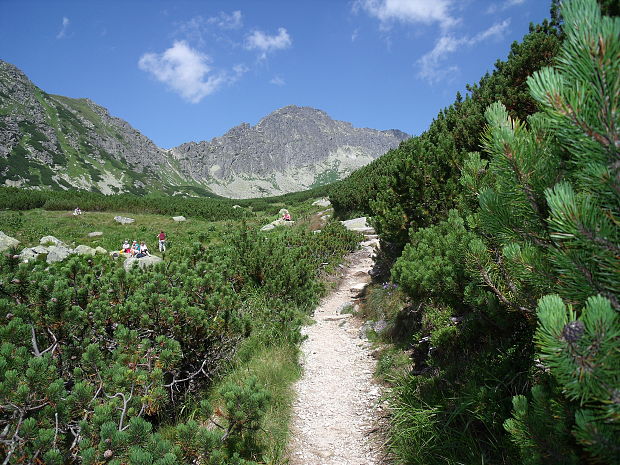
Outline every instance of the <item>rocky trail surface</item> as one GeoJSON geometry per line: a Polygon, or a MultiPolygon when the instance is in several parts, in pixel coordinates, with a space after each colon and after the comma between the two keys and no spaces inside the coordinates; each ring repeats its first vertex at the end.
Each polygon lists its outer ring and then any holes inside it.
{"type": "Polygon", "coordinates": [[[307,338],[302,345],[303,376],[295,385],[297,399],[294,405],[292,428],[292,438],[289,448],[289,464],[294,465],[370,465],[382,463],[381,441],[379,435],[380,387],[373,380],[375,362],[370,353],[370,344],[360,332],[359,323],[348,313],[341,312],[355,305],[355,299],[370,280],[369,272],[373,265],[374,249],[378,244],[374,231],[366,225],[364,218],[350,221],[345,227],[363,232],[367,237],[361,249],[350,255],[338,288],[322,301],[314,313],[315,324],[305,327],[303,331],[307,338]]]}

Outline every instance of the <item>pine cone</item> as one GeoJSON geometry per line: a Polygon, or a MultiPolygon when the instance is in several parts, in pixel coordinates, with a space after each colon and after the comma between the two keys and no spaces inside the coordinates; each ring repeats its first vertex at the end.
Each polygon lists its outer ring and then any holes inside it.
{"type": "Polygon", "coordinates": [[[569,343],[573,343],[578,341],[581,338],[585,331],[585,327],[582,321],[572,321],[565,325],[562,332],[562,336],[565,341],[569,343]]]}

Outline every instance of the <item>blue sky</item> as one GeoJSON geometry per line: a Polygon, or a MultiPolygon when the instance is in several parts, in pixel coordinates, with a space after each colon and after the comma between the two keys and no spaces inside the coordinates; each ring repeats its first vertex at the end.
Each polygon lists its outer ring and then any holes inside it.
{"type": "Polygon", "coordinates": [[[465,84],[477,82],[498,58],[505,59],[514,40],[521,40],[531,22],[538,23],[548,15],[550,1],[542,0],[254,0],[240,1],[72,0],[0,0],[0,58],[19,67],[33,82],[47,92],[76,98],[87,97],[110,110],[111,114],[126,120],[161,147],[168,148],[190,141],[208,140],[243,122],[254,123],[276,109],[291,104],[321,108],[333,118],[350,122],[357,127],[402,130],[414,135],[423,132],[440,109],[450,104],[458,90],[464,91],[465,84]]]}

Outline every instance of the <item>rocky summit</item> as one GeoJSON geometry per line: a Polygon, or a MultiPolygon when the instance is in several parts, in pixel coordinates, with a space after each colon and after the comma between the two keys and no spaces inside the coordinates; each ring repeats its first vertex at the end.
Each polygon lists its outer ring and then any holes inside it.
{"type": "Polygon", "coordinates": [[[111,116],[107,110],[88,99],[75,99],[46,93],[31,82],[24,73],[11,64],[0,60],[0,184],[24,187],[47,187],[55,189],[84,189],[108,194],[127,192],[138,193],[159,192],[194,195],[216,194],[234,198],[260,197],[302,190],[339,180],[393,148],[410,136],[399,130],[380,131],[366,128],[354,128],[350,123],[333,120],[323,111],[307,107],[288,106],[275,111],[262,119],[254,126],[244,123],[209,141],[186,143],[169,150],[162,149],[124,120],[111,116]]]}
{"type": "Polygon", "coordinates": [[[245,123],[232,129],[222,136],[209,141],[186,143],[172,149],[171,153],[183,171],[197,181],[210,179],[209,187],[213,192],[228,197],[254,197],[301,190],[339,180],[393,148],[409,136],[401,131],[395,130],[382,131],[364,128],[354,128],[350,123],[333,120],[323,111],[312,108],[291,105],[275,111],[261,120],[254,126],[245,123]]]}

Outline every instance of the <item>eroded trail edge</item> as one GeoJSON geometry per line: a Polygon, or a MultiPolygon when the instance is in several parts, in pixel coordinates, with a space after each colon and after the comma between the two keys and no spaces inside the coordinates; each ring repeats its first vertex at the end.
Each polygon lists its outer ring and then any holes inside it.
{"type": "Polygon", "coordinates": [[[317,323],[306,327],[302,331],[308,338],[302,343],[302,358],[303,376],[295,385],[297,396],[293,411],[292,438],[289,450],[290,464],[295,465],[345,465],[380,464],[382,455],[378,430],[379,416],[380,386],[372,380],[376,363],[371,354],[370,342],[360,332],[359,324],[349,314],[340,312],[354,302],[355,297],[370,280],[368,272],[372,269],[375,238],[367,236],[371,239],[362,243],[362,248],[349,256],[343,277],[337,289],[324,299],[315,311],[314,318],[317,323]]]}

